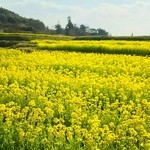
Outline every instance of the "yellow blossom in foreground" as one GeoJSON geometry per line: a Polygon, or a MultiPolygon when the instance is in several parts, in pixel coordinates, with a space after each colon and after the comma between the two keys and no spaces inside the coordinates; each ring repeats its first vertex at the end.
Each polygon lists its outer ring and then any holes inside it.
{"type": "MultiPolygon", "coordinates": [[[[150,60],[149,56],[114,55],[90,53],[81,53],[58,51],[35,51],[31,53],[23,53],[17,50],[0,49],[0,54],[0,140],[0,149],[36,149],[55,150],[59,149],[84,150],[109,150],[113,149],[118,150],[128,149],[135,150],[137,149],[150,150],[150,96],[149,77],[150,67],[149,69],[150,60]]],[[[149,44],[148,42],[139,43],[137,42],[133,43],[122,41],[115,42],[111,41],[105,42],[93,41],[87,43],[84,41],[71,41],[69,46],[84,48],[88,43],[92,47],[100,46],[110,47],[111,51],[119,45],[117,50],[125,47],[132,48],[133,51],[138,49],[138,43],[141,49],[144,44],[144,48],[148,50],[149,44]]],[[[52,41],[54,46],[64,46],[62,41],[52,41]]],[[[52,45],[47,41],[47,46],[52,45]]],[[[44,41],[39,41],[44,43],[44,41]]]]}

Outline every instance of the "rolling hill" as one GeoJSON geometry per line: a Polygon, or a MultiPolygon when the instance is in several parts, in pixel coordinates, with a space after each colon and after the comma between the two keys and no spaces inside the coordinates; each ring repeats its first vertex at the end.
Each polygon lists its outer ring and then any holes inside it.
{"type": "Polygon", "coordinates": [[[31,18],[26,18],[19,15],[11,11],[1,7],[0,10],[0,31],[3,32],[44,32],[49,29],[47,29],[47,28],[42,21],[33,19],[31,18]]]}

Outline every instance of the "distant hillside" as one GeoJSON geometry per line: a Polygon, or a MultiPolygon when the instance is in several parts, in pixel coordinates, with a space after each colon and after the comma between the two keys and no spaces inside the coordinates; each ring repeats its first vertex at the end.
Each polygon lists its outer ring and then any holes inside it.
{"type": "Polygon", "coordinates": [[[44,23],[39,20],[37,20],[30,18],[29,19],[24,17],[22,17],[19,15],[13,12],[8,10],[1,7],[0,10],[0,31],[3,32],[1,31],[8,32],[15,32],[19,31],[26,32],[45,32],[47,29],[47,27],[45,27],[44,23]]]}

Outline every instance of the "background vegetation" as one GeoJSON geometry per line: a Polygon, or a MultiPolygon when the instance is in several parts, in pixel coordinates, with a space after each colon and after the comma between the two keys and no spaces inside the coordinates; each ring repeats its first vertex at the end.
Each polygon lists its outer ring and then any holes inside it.
{"type": "Polygon", "coordinates": [[[44,23],[39,20],[37,20],[30,18],[29,19],[24,17],[22,17],[15,13],[6,9],[2,8],[0,8],[0,27],[1,31],[6,32],[17,32],[21,31],[28,32],[26,31],[33,32],[45,32],[47,29],[44,24],[44,23]]]}
{"type": "Polygon", "coordinates": [[[67,23],[65,28],[62,27],[59,22],[55,25],[55,29],[50,29],[44,25],[44,23],[39,20],[34,20],[36,19],[22,17],[19,15],[13,12],[3,8],[0,8],[0,32],[22,32],[37,33],[56,34],[60,34],[70,36],[79,36],[92,35],[94,36],[99,35],[103,35],[107,36],[110,34],[103,29],[99,28],[98,29],[90,28],[89,27],[82,24],[78,27],[77,25],[72,23],[71,17],[68,17],[68,23],[67,23]]]}

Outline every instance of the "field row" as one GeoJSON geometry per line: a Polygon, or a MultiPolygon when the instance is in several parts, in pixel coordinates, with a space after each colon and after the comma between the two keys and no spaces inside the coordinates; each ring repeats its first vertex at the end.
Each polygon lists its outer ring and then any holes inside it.
{"type": "Polygon", "coordinates": [[[109,150],[137,150],[139,149],[150,150],[150,68],[150,57],[124,55],[90,54],[70,52],[52,51],[54,52],[45,51],[41,51],[29,53],[24,53],[17,50],[12,50],[0,49],[0,144],[0,150],[10,149],[13,150],[39,150],[37,149],[52,150],[109,150]]]}
{"type": "Polygon", "coordinates": [[[139,55],[144,55],[142,56],[150,55],[150,42],[136,41],[115,41],[111,40],[103,41],[80,41],[76,40],[64,41],[46,40],[34,40],[30,42],[38,45],[36,46],[40,49],[53,50],[65,50],[70,51],[81,52],[92,53],[90,52],[99,53],[118,54],[139,55]]]}

